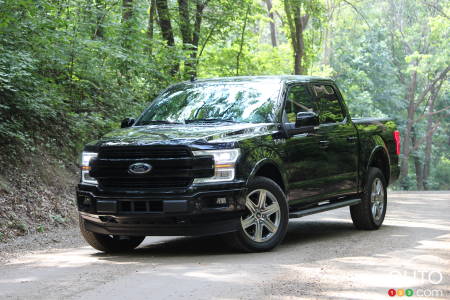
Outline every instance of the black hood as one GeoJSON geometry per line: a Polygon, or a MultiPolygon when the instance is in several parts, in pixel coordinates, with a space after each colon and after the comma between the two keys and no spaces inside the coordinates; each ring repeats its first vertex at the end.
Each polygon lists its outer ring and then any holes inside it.
{"type": "Polygon", "coordinates": [[[156,125],[136,126],[115,130],[105,135],[97,142],[97,146],[118,145],[137,145],[160,144],[172,144],[213,143],[220,143],[235,142],[243,139],[266,134],[276,131],[276,125],[272,124],[231,123],[215,123],[213,124],[170,124],[156,125]]]}

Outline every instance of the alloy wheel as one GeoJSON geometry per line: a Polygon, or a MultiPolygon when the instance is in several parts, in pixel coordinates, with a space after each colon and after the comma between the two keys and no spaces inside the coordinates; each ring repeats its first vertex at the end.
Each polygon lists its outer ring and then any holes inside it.
{"type": "Polygon", "coordinates": [[[384,187],[382,182],[380,178],[375,178],[375,179],[372,184],[371,197],[371,209],[373,218],[377,221],[382,217],[384,206],[384,187]]]}
{"type": "Polygon", "coordinates": [[[281,215],[280,207],[274,195],[267,190],[263,189],[258,189],[249,193],[246,198],[246,214],[241,217],[241,225],[244,232],[248,238],[255,242],[261,243],[270,240],[277,232],[280,225],[281,215]]]}

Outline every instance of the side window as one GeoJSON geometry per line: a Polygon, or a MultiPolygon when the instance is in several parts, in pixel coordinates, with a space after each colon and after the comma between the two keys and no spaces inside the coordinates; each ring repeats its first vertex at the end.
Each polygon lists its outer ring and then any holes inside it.
{"type": "Polygon", "coordinates": [[[310,94],[305,85],[294,85],[289,88],[286,100],[285,109],[285,122],[295,123],[296,119],[297,112],[316,112],[317,110],[316,104],[314,98],[310,94]]]}
{"type": "Polygon", "coordinates": [[[345,117],[340,103],[333,87],[329,85],[313,85],[313,89],[314,93],[318,100],[318,105],[319,117],[320,123],[335,123],[343,121],[345,117]]]}

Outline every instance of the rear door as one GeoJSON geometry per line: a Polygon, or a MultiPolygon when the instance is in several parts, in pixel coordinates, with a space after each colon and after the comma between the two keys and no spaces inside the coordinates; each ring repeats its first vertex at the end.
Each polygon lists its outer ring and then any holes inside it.
{"type": "Polygon", "coordinates": [[[320,124],[319,131],[321,138],[319,142],[321,150],[325,152],[328,173],[326,190],[327,198],[355,193],[357,192],[358,160],[358,144],[357,131],[349,116],[340,94],[336,87],[331,83],[311,83],[312,93],[318,104],[320,124]]]}

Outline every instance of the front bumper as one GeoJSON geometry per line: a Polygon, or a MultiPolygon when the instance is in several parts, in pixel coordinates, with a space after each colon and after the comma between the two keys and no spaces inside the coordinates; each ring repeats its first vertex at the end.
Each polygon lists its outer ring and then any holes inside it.
{"type": "Polygon", "coordinates": [[[113,235],[138,236],[197,236],[221,234],[238,230],[240,222],[239,213],[231,214],[223,214],[214,216],[214,218],[207,218],[177,217],[151,218],[147,216],[141,215],[121,217],[115,216],[101,216],[79,212],[86,230],[102,234],[113,235]]]}
{"type": "Polygon", "coordinates": [[[109,191],[100,190],[96,187],[80,184],[77,189],[77,203],[79,212],[87,230],[102,234],[138,236],[155,235],[189,236],[218,234],[237,230],[245,205],[245,182],[231,182],[226,184],[194,186],[182,191],[154,191],[150,193],[109,191]]]}

